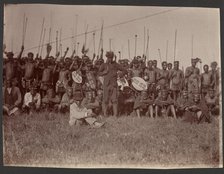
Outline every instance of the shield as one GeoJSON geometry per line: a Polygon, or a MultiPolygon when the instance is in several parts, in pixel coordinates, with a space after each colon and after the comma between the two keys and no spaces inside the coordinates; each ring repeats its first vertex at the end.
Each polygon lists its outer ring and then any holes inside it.
{"type": "Polygon", "coordinates": [[[147,83],[143,78],[139,77],[134,77],[130,80],[132,81],[132,85],[136,90],[140,91],[147,90],[147,83]]]}
{"type": "Polygon", "coordinates": [[[82,76],[80,71],[73,71],[72,74],[72,78],[74,81],[75,82],[80,84],[81,82],[82,84],[82,76]]]}

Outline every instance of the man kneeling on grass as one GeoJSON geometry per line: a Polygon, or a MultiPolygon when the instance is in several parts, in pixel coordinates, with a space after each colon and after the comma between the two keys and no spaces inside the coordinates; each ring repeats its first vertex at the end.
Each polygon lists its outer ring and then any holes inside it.
{"type": "Polygon", "coordinates": [[[191,123],[196,122],[199,124],[203,119],[206,122],[210,123],[211,122],[209,114],[208,107],[207,107],[205,102],[203,98],[201,100],[200,95],[199,93],[194,93],[193,96],[193,101],[192,105],[187,108],[187,111],[190,111],[190,114],[188,114],[186,119],[184,120],[186,121],[190,121],[191,123]]]}
{"type": "Polygon", "coordinates": [[[168,90],[164,89],[162,89],[160,94],[157,98],[154,103],[155,103],[156,107],[155,105],[155,114],[157,118],[160,114],[163,117],[168,117],[170,110],[171,112],[173,117],[176,118],[176,114],[174,106],[174,102],[169,95],[168,90]]]}
{"type": "Polygon", "coordinates": [[[76,99],[75,99],[72,94],[70,97],[70,112],[69,125],[71,126],[75,125],[79,125],[83,123],[87,123],[87,124],[91,125],[91,127],[95,128],[99,128],[103,126],[105,124],[103,123],[98,122],[96,118],[95,119],[96,113],[95,115],[92,109],[95,108],[95,104],[94,106],[90,103],[85,103],[89,100],[87,99],[83,99],[83,102],[76,99]]]}
{"type": "Polygon", "coordinates": [[[141,110],[143,113],[144,109],[146,112],[146,116],[151,116],[149,117],[153,118],[153,98],[149,96],[149,93],[148,95],[147,90],[143,91],[142,91],[140,95],[136,98],[134,105],[134,110],[136,111],[138,118],[140,118],[141,110]]]}

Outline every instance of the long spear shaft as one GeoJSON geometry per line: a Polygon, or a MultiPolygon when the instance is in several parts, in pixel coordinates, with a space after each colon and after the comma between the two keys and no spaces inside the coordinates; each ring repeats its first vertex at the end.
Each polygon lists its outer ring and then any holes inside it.
{"type": "Polygon", "coordinates": [[[145,54],[145,25],[144,28],[144,43],[143,54],[145,54]]]}
{"type": "Polygon", "coordinates": [[[166,61],[167,63],[168,55],[168,47],[169,41],[167,39],[166,46],[166,61]]]}
{"type": "Polygon", "coordinates": [[[24,45],[24,37],[25,23],[25,14],[24,12],[23,21],[23,26],[22,39],[22,45],[24,45]]]}
{"type": "Polygon", "coordinates": [[[109,39],[109,48],[111,52],[111,39],[109,39]]]}
{"type": "Polygon", "coordinates": [[[147,56],[149,59],[149,29],[147,29],[147,47],[145,53],[146,54],[147,52],[147,56]]]}
{"type": "Polygon", "coordinates": [[[60,28],[59,39],[59,47],[60,53],[62,56],[62,46],[61,42],[62,34],[62,28],[60,28]]]}
{"type": "Polygon", "coordinates": [[[44,44],[45,35],[46,31],[46,28],[44,28],[44,30],[42,42],[41,46],[40,55],[42,58],[42,52],[44,44]]]}
{"type": "Polygon", "coordinates": [[[158,49],[160,59],[160,63],[162,63],[162,61],[160,49],[158,49]]]}
{"type": "Polygon", "coordinates": [[[84,45],[86,48],[87,37],[88,25],[88,23],[86,29],[85,34],[85,38],[84,45]]]}
{"type": "Polygon", "coordinates": [[[78,21],[78,15],[76,15],[75,29],[75,33],[74,44],[74,49],[76,49],[77,35],[78,21]]]}
{"type": "Polygon", "coordinates": [[[192,42],[191,47],[192,45],[191,50],[191,56],[193,59],[193,54],[194,42],[194,35],[192,35],[192,42]]]}
{"type": "Polygon", "coordinates": [[[11,49],[13,53],[13,48],[14,42],[13,35],[11,38],[11,49]]]}
{"type": "Polygon", "coordinates": [[[177,35],[177,30],[175,30],[175,37],[174,50],[174,62],[176,59],[175,60],[176,57],[176,49],[177,35]]]}
{"type": "Polygon", "coordinates": [[[149,57],[149,34],[147,37],[147,48],[146,46],[147,54],[148,59],[149,57]]]}
{"type": "Polygon", "coordinates": [[[130,54],[130,42],[128,38],[128,49],[129,59],[131,59],[130,54]]]}
{"type": "Polygon", "coordinates": [[[26,16],[25,25],[24,35],[24,39],[23,43],[25,43],[26,30],[27,28],[28,18],[26,16]]]}
{"type": "Polygon", "coordinates": [[[58,31],[56,31],[56,56],[58,52],[58,31]]]}
{"type": "Polygon", "coordinates": [[[101,45],[104,43],[102,43],[103,31],[103,27],[104,23],[103,21],[101,28],[100,38],[98,50],[98,54],[99,56],[100,48],[101,47],[102,49],[101,45]]]}
{"type": "Polygon", "coordinates": [[[93,34],[93,44],[94,54],[95,52],[95,31],[93,34]]]}
{"type": "Polygon", "coordinates": [[[137,44],[137,35],[135,35],[135,56],[136,58],[136,54],[137,44]]]}
{"type": "Polygon", "coordinates": [[[43,33],[44,26],[45,18],[43,18],[42,24],[40,37],[38,49],[38,56],[39,54],[41,42],[42,37],[43,33]]]}
{"type": "Polygon", "coordinates": [[[78,55],[79,47],[79,42],[77,42],[77,53],[78,55]]]}

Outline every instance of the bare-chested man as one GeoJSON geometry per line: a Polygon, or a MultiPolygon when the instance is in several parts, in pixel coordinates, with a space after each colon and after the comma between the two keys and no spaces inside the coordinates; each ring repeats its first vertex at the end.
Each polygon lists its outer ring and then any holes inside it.
{"type": "Polygon", "coordinates": [[[161,69],[157,67],[157,60],[153,60],[153,67],[157,75],[160,73],[161,69]]]}
{"type": "Polygon", "coordinates": [[[213,84],[213,82],[212,73],[209,73],[209,67],[208,65],[204,65],[203,68],[204,69],[204,73],[201,74],[201,90],[204,97],[205,97],[208,92],[209,88],[211,88],[213,84]]]}
{"type": "Polygon", "coordinates": [[[157,80],[158,80],[157,84],[159,85],[160,89],[168,89],[169,87],[169,71],[167,69],[167,62],[163,61],[165,62],[162,62],[162,70],[160,70],[158,76],[157,80]]]}
{"type": "Polygon", "coordinates": [[[168,63],[167,66],[167,67],[169,71],[172,70],[172,63],[168,63]]]}
{"type": "Polygon", "coordinates": [[[33,53],[29,52],[28,54],[27,61],[25,64],[26,65],[21,65],[21,68],[24,69],[24,77],[22,79],[22,85],[26,92],[27,92],[31,85],[34,80],[35,76],[35,71],[36,65],[33,59],[34,57],[33,53]]]}
{"type": "Polygon", "coordinates": [[[66,66],[66,64],[62,62],[60,62],[59,65],[59,73],[58,80],[56,84],[56,93],[58,93],[61,99],[62,95],[65,93],[67,86],[68,88],[68,83],[71,79],[71,75],[69,71],[68,66],[66,66]]]}
{"type": "Polygon", "coordinates": [[[157,74],[155,70],[153,68],[153,61],[151,60],[148,61],[148,66],[144,71],[144,80],[146,80],[148,84],[148,86],[149,94],[153,94],[154,96],[156,89],[156,78],[157,74]]]}
{"type": "MultiPolygon", "coordinates": [[[[11,80],[16,77],[17,77],[16,71],[17,67],[15,67],[14,56],[13,58],[14,54],[12,52],[8,52],[7,54],[7,58],[8,58],[3,67],[3,68],[5,71],[5,80],[11,80]]],[[[24,49],[23,45],[21,48],[21,51],[17,57],[17,59],[21,58],[22,53],[24,49]]]]}
{"type": "Polygon", "coordinates": [[[161,95],[158,96],[154,103],[156,105],[155,108],[155,115],[157,118],[160,114],[163,117],[168,117],[170,110],[171,112],[173,117],[177,119],[176,114],[174,106],[174,102],[169,95],[168,90],[164,89],[161,90],[161,95]]]}
{"type": "Polygon", "coordinates": [[[171,83],[171,87],[173,98],[176,101],[179,96],[180,92],[182,89],[184,80],[184,76],[183,71],[179,69],[179,61],[174,61],[174,69],[170,70],[169,77],[171,83]]]}
{"type": "MultiPolygon", "coordinates": [[[[185,88],[189,87],[188,86],[188,80],[191,75],[193,75],[194,70],[196,69],[195,73],[197,70],[199,75],[200,73],[199,67],[198,69],[196,66],[197,62],[197,59],[192,58],[191,61],[192,66],[186,68],[185,75],[185,88]]],[[[189,92],[189,89],[188,90],[189,92]]]]}
{"type": "Polygon", "coordinates": [[[41,82],[41,84],[40,89],[42,90],[41,95],[42,93],[42,97],[46,94],[47,88],[48,90],[49,85],[52,85],[52,76],[53,72],[52,74],[53,71],[50,65],[49,66],[49,62],[45,61],[44,65],[45,67],[43,71],[41,82]]]}
{"type": "Polygon", "coordinates": [[[133,63],[133,68],[130,69],[130,75],[131,79],[133,77],[142,77],[143,73],[142,69],[140,68],[140,64],[138,60],[136,59],[134,59],[132,63],[133,63]]]}
{"type": "Polygon", "coordinates": [[[199,74],[199,69],[195,69],[197,68],[193,69],[193,75],[192,73],[188,79],[187,88],[190,96],[192,97],[192,94],[196,92],[200,93],[201,87],[201,76],[199,74]]]}
{"type": "Polygon", "coordinates": [[[212,87],[215,91],[216,95],[219,95],[219,88],[220,80],[220,76],[219,72],[217,68],[217,62],[212,62],[211,65],[211,69],[210,73],[212,74],[212,80],[213,78],[212,82],[213,80],[212,87]]]}

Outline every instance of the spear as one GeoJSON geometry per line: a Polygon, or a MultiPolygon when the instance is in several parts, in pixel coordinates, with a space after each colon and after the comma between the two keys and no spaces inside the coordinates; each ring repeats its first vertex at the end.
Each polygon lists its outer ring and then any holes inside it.
{"type": "Polygon", "coordinates": [[[103,46],[103,30],[104,20],[102,23],[101,29],[100,38],[98,50],[98,56],[100,53],[100,47],[102,50],[103,46]]]}
{"type": "Polygon", "coordinates": [[[162,61],[160,49],[158,49],[160,60],[161,64],[162,62],[162,61]]]}
{"type": "Polygon", "coordinates": [[[78,55],[79,47],[79,42],[77,42],[77,53],[78,55]]]}
{"type": "Polygon", "coordinates": [[[175,30],[175,36],[174,49],[174,60],[175,62],[176,54],[176,49],[177,35],[177,30],[175,30]]]}
{"type": "Polygon", "coordinates": [[[56,56],[58,53],[58,31],[56,31],[56,56]]]}
{"type": "Polygon", "coordinates": [[[119,61],[121,58],[121,53],[122,52],[118,51],[119,55],[119,61]]]}
{"type": "Polygon", "coordinates": [[[73,49],[74,45],[73,47],[74,41],[74,31],[72,27],[71,30],[71,36],[72,34],[71,41],[71,50],[73,53],[74,47],[73,49]]]}
{"type": "Polygon", "coordinates": [[[24,37],[25,23],[25,14],[24,12],[23,21],[23,26],[22,30],[23,28],[22,35],[22,45],[24,45],[24,37]]]}
{"type": "Polygon", "coordinates": [[[166,46],[166,61],[167,63],[168,53],[168,47],[169,41],[167,39],[166,46]]]}
{"type": "Polygon", "coordinates": [[[11,49],[13,53],[13,48],[14,42],[13,35],[11,38],[11,49]]]}
{"type": "Polygon", "coordinates": [[[39,55],[40,48],[41,42],[42,37],[43,33],[44,26],[45,18],[43,18],[42,24],[40,37],[38,49],[38,53],[37,54],[39,55]]]}
{"type": "Polygon", "coordinates": [[[85,34],[85,38],[84,45],[86,48],[87,37],[88,25],[88,23],[86,29],[85,34]]]}
{"type": "Polygon", "coordinates": [[[27,16],[26,18],[24,13],[23,27],[23,34],[22,38],[23,36],[22,41],[22,45],[24,45],[26,32],[27,24],[28,20],[27,16]]]}
{"type": "Polygon", "coordinates": [[[44,28],[44,30],[42,42],[41,46],[40,55],[42,58],[42,52],[44,44],[45,35],[46,31],[46,28],[44,28]]]}
{"type": "Polygon", "coordinates": [[[51,37],[52,23],[52,12],[51,10],[50,18],[50,22],[49,35],[49,45],[51,41],[51,37]]]}
{"type": "Polygon", "coordinates": [[[93,32],[93,43],[94,55],[95,53],[95,32],[93,32]]]}
{"type": "MultiPolygon", "coordinates": [[[[147,29],[147,44],[146,49],[147,53],[147,57],[149,57],[149,31],[147,29]]],[[[145,54],[146,54],[146,53],[145,52],[145,54]]]]}
{"type": "Polygon", "coordinates": [[[192,35],[192,41],[191,39],[192,42],[191,47],[192,45],[191,50],[191,56],[193,59],[193,51],[194,39],[194,35],[192,35]]]}
{"type": "Polygon", "coordinates": [[[128,38],[128,50],[129,58],[131,61],[130,52],[130,42],[128,38]]]}
{"type": "Polygon", "coordinates": [[[62,56],[62,46],[61,42],[62,32],[62,28],[60,28],[59,39],[59,47],[60,53],[62,56]]]}
{"type": "Polygon", "coordinates": [[[137,35],[135,35],[135,56],[136,58],[136,54],[137,44],[137,35]]]}
{"type": "Polygon", "coordinates": [[[143,54],[145,54],[145,25],[144,27],[144,45],[143,50],[143,54]]]}
{"type": "Polygon", "coordinates": [[[78,15],[74,15],[76,16],[75,29],[75,34],[74,45],[74,49],[76,49],[77,35],[78,21],[78,15]]]}
{"type": "Polygon", "coordinates": [[[51,26],[49,29],[49,39],[48,43],[50,44],[51,40],[51,26]]]}
{"type": "Polygon", "coordinates": [[[109,48],[111,52],[111,40],[113,39],[109,39],[109,48]]]}

